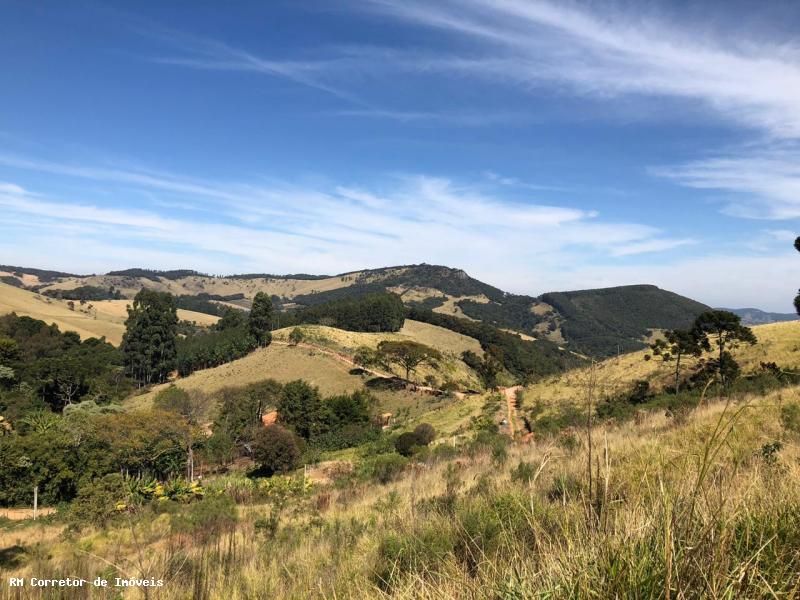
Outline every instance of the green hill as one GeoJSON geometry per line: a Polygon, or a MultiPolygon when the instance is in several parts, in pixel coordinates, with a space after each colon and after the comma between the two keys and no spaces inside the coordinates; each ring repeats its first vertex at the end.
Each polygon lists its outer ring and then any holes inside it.
{"type": "Polygon", "coordinates": [[[497,328],[552,342],[579,353],[602,357],[643,347],[643,340],[651,329],[684,327],[707,306],[651,285],[636,285],[601,289],[548,293],[539,297],[510,294],[472,277],[460,269],[422,263],[357,271],[333,275],[288,275],[250,274],[215,277],[188,270],[158,271],[146,269],[129,269],[98,276],[85,277],[49,272],[46,282],[34,277],[33,270],[15,266],[16,273],[27,273],[29,285],[49,294],[91,286],[106,290],[111,286],[124,297],[130,298],[142,287],[169,292],[177,296],[229,301],[246,310],[257,292],[266,291],[286,311],[388,291],[399,295],[406,306],[472,321],[479,321],[497,328]]]}
{"type": "Polygon", "coordinates": [[[563,335],[575,350],[595,356],[607,356],[620,351],[625,352],[645,347],[642,339],[648,335],[649,330],[688,327],[696,316],[710,307],[652,285],[633,285],[601,289],[547,293],[540,298],[553,307],[565,319],[561,326],[563,335]]]}

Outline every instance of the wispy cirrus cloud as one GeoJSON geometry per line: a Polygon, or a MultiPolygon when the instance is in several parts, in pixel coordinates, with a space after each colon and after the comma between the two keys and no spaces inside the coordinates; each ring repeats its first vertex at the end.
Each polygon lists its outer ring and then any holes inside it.
{"type": "Polygon", "coordinates": [[[765,219],[800,219],[800,145],[783,145],[778,147],[764,145],[754,149],[743,149],[736,153],[694,161],[678,166],[653,168],[653,173],[693,188],[726,192],[723,202],[725,212],[735,216],[765,219]]]}
{"type": "Polygon", "coordinates": [[[429,77],[428,85],[440,85],[446,78],[506,85],[527,92],[565,94],[611,102],[621,97],[670,98],[685,102],[693,113],[699,109],[759,140],[761,145],[736,148],[699,160],[653,169],[653,173],[689,187],[718,192],[727,213],[746,218],[793,219],[800,215],[797,190],[800,183],[795,166],[800,160],[800,48],[795,40],[735,30],[731,19],[715,29],[712,15],[704,22],[681,22],[640,2],[627,4],[560,2],[545,0],[446,0],[434,3],[411,0],[372,0],[363,5],[376,15],[435,30],[461,43],[441,44],[437,35],[428,47],[379,47],[354,45],[330,48],[315,57],[294,60],[267,58],[212,40],[170,35],[182,55],[156,59],[163,63],[199,69],[250,71],[283,78],[331,93],[357,107],[332,112],[342,116],[390,119],[404,123],[432,122],[468,126],[526,121],[531,113],[461,104],[457,111],[449,107],[390,106],[369,96],[368,89],[399,89],[410,76],[429,77]]]}
{"type": "Polygon", "coordinates": [[[417,68],[489,77],[531,87],[555,82],[581,94],[608,97],[629,94],[668,96],[701,101],[719,115],[779,138],[796,138],[800,133],[800,49],[786,42],[728,36],[687,23],[677,23],[648,11],[642,4],[631,4],[623,10],[610,4],[584,4],[530,0],[471,0],[425,3],[412,0],[375,0],[372,5],[384,14],[466,37],[480,45],[460,55],[431,54],[417,57],[417,68]]]}
{"type": "Polygon", "coordinates": [[[676,240],[650,225],[605,219],[595,211],[543,203],[514,201],[504,197],[501,184],[491,188],[423,175],[390,176],[372,185],[339,184],[302,186],[281,183],[257,184],[209,181],[161,172],[92,166],[80,166],[5,156],[0,164],[87,181],[115,192],[107,202],[100,196],[91,200],[48,197],[13,183],[0,184],[0,206],[19,232],[23,223],[41,227],[42,234],[35,245],[68,247],[71,235],[96,245],[127,244],[165,252],[162,263],[174,264],[169,257],[195,255],[212,264],[228,264],[226,271],[240,271],[244,268],[275,272],[343,272],[368,266],[425,262],[468,266],[472,272],[516,292],[534,291],[530,285],[564,262],[603,258],[612,262],[634,254],[653,253],[683,245],[687,240],[676,240]],[[147,190],[150,200],[137,203],[136,208],[123,208],[119,196],[147,190]],[[165,197],[178,208],[164,211],[165,197]]]}
{"type": "Polygon", "coordinates": [[[470,38],[482,46],[475,55],[451,57],[432,56],[419,61],[419,69],[471,74],[521,86],[557,85],[568,92],[609,99],[625,95],[660,96],[701,102],[707,111],[757,136],[761,141],[757,147],[751,145],[707,158],[651,171],[686,186],[722,193],[725,212],[745,218],[793,219],[800,217],[800,152],[796,143],[800,138],[800,50],[795,41],[727,35],[687,23],[679,24],[647,12],[640,4],[622,11],[606,4],[580,5],[575,3],[513,0],[470,0],[434,4],[393,0],[375,0],[374,7],[395,17],[470,38]]]}

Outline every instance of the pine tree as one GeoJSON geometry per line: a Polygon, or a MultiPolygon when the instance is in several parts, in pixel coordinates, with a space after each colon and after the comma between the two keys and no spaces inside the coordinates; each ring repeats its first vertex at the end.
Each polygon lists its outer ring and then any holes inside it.
{"type": "Polygon", "coordinates": [[[259,346],[263,347],[270,344],[272,337],[271,333],[273,317],[273,308],[270,296],[263,292],[258,292],[254,298],[249,317],[248,327],[251,334],[256,340],[259,346]]]}
{"type": "Polygon", "coordinates": [[[122,349],[126,368],[129,375],[141,385],[164,382],[175,367],[177,328],[178,323],[175,300],[170,294],[143,289],[134,298],[132,307],[128,307],[128,317],[125,322],[126,330],[122,342],[122,349]]]}

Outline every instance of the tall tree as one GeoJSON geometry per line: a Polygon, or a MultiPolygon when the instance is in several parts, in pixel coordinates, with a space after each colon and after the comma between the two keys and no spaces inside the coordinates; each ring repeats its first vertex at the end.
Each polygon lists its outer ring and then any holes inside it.
{"type": "Polygon", "coordinates": [[[308,440],[320,433],[323,426],[323,415],[324,409],[318,388],[312,386],[303,380],[298,380],[287,383],[283,388],[278,403],[278,421],[293,431],[303,439],[308,440]]]}
{"type": "Polygon", "coordinates": [[[272,339],[271,333],[273,318],[273,310],[272,301],[269,295],[263,292],[258,292],[254,298],[249,317],[248,325],[250,333],[257,341],[259,345],[263,347],[269,345],[272,339]]]}
{"type": "Polygon", "coordinates": [[[665,339],[660,339],[651,345],[652,350],[654,355],[659,356],[666,362],[675,360],[675,393],[679,393],[681,361],[683,357],[692,356],[697,357],[701,356],[703,349],[702,340],[705,338],[700,336],[698,331],[694,330],[668,330],[665,334],[665,339]]]}
{"type": "Polygon", "coordinates": [[[390,364],[398,364],[405,369],[406,376],[405,379],[409,382],[411,373],[424,364],[434,365],[441,357],[441,353],[437,350],[420,343],[411,341],[393,341],[387,340],[381,342],[378,346],[378,353],[381,359],[390,364]]]}
{"type": "Polygon", "coordinates": [[[172,295],[142,288],[136,295],[132,306],[128,308],[128,317],[125,322],[126,330],[122,342],[122,349],[126,368],[129,375],[141,385],[164,382],[175,367],[177,328],[178,318],[174,299],[172,295]]]}
{"type": "Polygon", "coordinates": [[[709,337],[713,340],[718,349],[717,370],[724,383],[726,378],[723,369],[726,362],[733,359],[727,351],[734,348],[740,343],[755,344],[757,340],[754,334],[750,328],[742,325],[740,317],[728,311],[718,310],[711,310],[700,314],[696,319],[692,328],[693,334],[697,336],[703,349],[711,352],[711,346],[709,342],[709,337]]]}

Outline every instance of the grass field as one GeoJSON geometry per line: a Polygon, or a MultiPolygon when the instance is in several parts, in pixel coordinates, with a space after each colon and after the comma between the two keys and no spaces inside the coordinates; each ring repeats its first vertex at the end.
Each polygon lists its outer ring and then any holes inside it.
{"type": "Polygon", "coordinates": [[[82,312],[76,302],[76,310],[70,310],[66,302],[43,296],[28,291],[4,284],[0,284],[0,314],[7,314],[13,312],[21,316],[27,316],[57,325],[61,331],[76,331],[82,338],[97,337],[105,337],[110,343],[120,344],[124,330],[124,326],[120,320],[98,315],[82,312]]]}
{"type": "MultiPolygon", "coordinates": [[[[15,313],[22,316],[27,316],[57,325],[61,331],[76,331],[82,338],[97,337],[104,337],[111,343],[117,345],[121,342],[125,329],[126,307],[131,302],[126,300],[114,300],[91,302],[81,305],[76,301],[72,310],[66,301],[47,297],[36,293],[0,283],[0,314],[15,313]]],[[[196,312],[178,309],[178,317],[184,320],[193,321],[201,325],[211,325],[217,321],[218,317],[196,312]]]]}
{"type": "MultiPolygon", "coordinates": [[[[271,378],[281,382],[303,379],[320,388],[323,395],[332,395],[362,389],[370,377],[350,373],[355,366],[326,353],[325,349],[347,356],[359,346],[377,347],[379,342],[386,339],[413,340],[430,345],[440,350],[446,356],[437,369],[426,367],[418,369],[415,378],[422,381],[426,375],[434,375],[440,382],[449,377],[468,386],[479,386],[476,376],[457,358],[462,351],[469,349],[481,353],[480,346],[476,340],[433,325],[407,320],[402,330],[395,334],[349,332],[325,326],[307,325],[299,327],[304,333],[305,341],[320,348],[296,347],[275,343],[264,349],[260,349],[240,359],[214,368],[198,371],[175,382],[178,387],[213,394],[226,387],[247,385],[271,378]]],[[[380,401],[381,409],[397,414],[402,411],[404,418],[412,419],[431,410],[432,397],[409,392],[375,389],[374,393],[380,401]]],[[[157,386],[147,393],[131,398],[128,403],[137,406],[148,405],[163,386],[157,386]]],[[[285,342],[293,327],[273,331],[275,342],[285,342]]]]}
{"type": "MultiPolygon", "coordinates": [[[[119,518],[111,528],[85,530],[76,537],[65,537],[58,521],[6,525],[0,529],[0,546],[18,549],[14,577],[92,577],[105,572],[165,580],[158,598],[386,598],[463,599],[583,598],[795,598],[800,585],[800,505],[796,491],[800,485],[800,449],[798,433],[781,425],[781,406],[800,403],[800,390],[795,387],[729,405],[720,401],[695,410],[681,423],[654,413],[641,420],[593,430],[598,460],[593,486],[586,477],[586,435],[579,431],[570,446],[556,444],[547,438],[527,445],[511,445],[501,453],[480,447],[452,458],[413,465],[387,484],[357,478],[333,487],[317,486],[283,504],[245,493],[237,505],[235,522],[208,504],[196,527],[188,528],[179,511],[148,511],[119,518]]],[[[219,483],[229,489],[250,489],[242,478],[219,483]]],[[[47,590],[30,590],[29,598],[46,597],[47,590]]],[[[143,589],[133,589],[127,597],[146,597],[143,589]]]]}
{"type": "MultiPolygon", "coordinates": [[[[793,321],[752,327],[758,341],[754,346],[744,345],[733,352],[744,373],[756,369],[761,362],[775,362],[782,367],[800,371],[800,321],[793,321]]],[[[648,380],[652,388],[657,389],[672,383],[674,372],[674,362],[664,362],[657,356],[646,362],[645,356],[649,351],[645,350],[607,359],[596,364],[596,378],[601,395],[612,395],[630,388],[636,380],[648,380]]],[[[525,397],[533,401],[541,401],[546,403],[575,401],[585,395],[585,385],[590,372],[590,367],[573,370],[563,375],[547,378],[525,388],[525,397]]],[[[695,360],[684,360],[687,365],[697,364],[695,360]]]]}
{"type": "Polygon", "coordinates": [[[200,293],[223,295],[244,294],[246,298],[251,300],[257,292],[263,291],[269,294],[289,298],[299,295],[328,291],[351,285],[357,274],[346,277],[333,277],[316,280],[300,280],[263,278],[247,279],[230,279],[218,277],[191,276],[175,280],[161,278],[157,280],[105,275],[61,279],[43,288],[45,290],[61,289],[66,290],[87,285],[99,287],[106,289],[112,284],[127,297],[132,298],[143,285],[154,290],[168,292],[177,295],[196,295],[200,293]]]}

